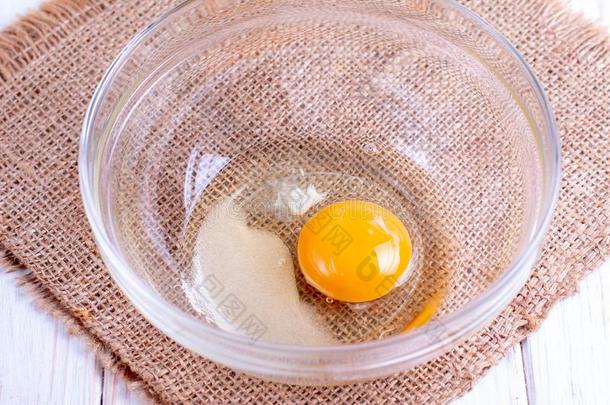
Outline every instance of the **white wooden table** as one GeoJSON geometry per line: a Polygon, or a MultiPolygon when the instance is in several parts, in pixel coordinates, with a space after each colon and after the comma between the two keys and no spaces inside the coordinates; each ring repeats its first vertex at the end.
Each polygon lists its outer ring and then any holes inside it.
{"type": "MultiPolygon", "coordinates": [[[[610,404],[610,262],[581,282],[580,292],[576,296],[566,299],[554,308],[542,327],[520,345],[515,347],[506,358],[488,372],[472,391],[456,401],[453,405],[487,404],[504,405],[540,404],[557,405],[566,404],[599,405],[610,404]]],[[[99,365],[80,338],[68,334],[61,323],[36,308],[31,298],[16,286],[15,275],[0,271],[0,404],[143,404],[145,400],[127,389],[123,380],[99,365]]],[[[591,19],[610,26],[610,2],[606,0],[572,0],[571,7],[582,11],[591,19]]],[[[0,0],[0,29],[22,14],[40,4],[42,0],[0,0]]]]}

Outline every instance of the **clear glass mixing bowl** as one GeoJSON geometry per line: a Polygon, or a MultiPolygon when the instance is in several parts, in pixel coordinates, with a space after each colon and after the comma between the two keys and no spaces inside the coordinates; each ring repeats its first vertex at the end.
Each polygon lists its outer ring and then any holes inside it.
{"type": "Polygon", "coordinates": [[[244,2],[191,0],[180,5],[145,28],[121,52],[104,77],[93,98],[84,123],[79,163],[81,187],[86,211],[105,262],[118,285],[148,320],[177,342],[214,361],[265,379],[300,384],[338,384],[376,377],[413,367],[445,352],[490,322],[513,298],[529,276],[549,222],[557,195],[560,167],[558,139],[551,110],[538,81],[513,47],[480,18],[451,0],[325,2],[313,0],[244,2]],[[275,197],[268,185],[289,180],[304,187],[312,185],[325,196],[322,204],[349,199],[371,200],[392,210],[407,226],[413,235],[416,254],[407,281],[379,300],[357,307],[327,299],[305,283],[296,269],[300,299],[315,311],[338,343],[315,346],[283,344],[227,331],[217,325],[204,302],[198,307],[188,293],[192,283],[196,234],[211,206],[229,195],[236,196],[253,227],[270,230],[282,239],[294,255],[296,234],[314,210],[287,219],[274,217],[265,209],[275,197]]]}

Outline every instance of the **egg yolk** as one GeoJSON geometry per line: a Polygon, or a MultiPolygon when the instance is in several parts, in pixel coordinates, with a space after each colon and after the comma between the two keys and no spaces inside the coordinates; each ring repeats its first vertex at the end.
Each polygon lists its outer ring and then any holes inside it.
{"type": "Polygon", "coordinates": [[[322,209],[305,224],[300,233],[297,249],[299,265],[308,283],[327,296],[340,301],[355,303],[374,300],[387,294],[399,283],[404,280],[412,254],[412,245],[408,231],[399,219],[388,210],[374,203],[363,201],[343,201],[328,206],[322,209]]]}

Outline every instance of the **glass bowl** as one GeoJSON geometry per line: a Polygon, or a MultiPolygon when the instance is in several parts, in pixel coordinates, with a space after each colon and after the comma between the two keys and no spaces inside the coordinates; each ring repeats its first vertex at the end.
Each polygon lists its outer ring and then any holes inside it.
{"type": "MultiPolygon", "coordinates": [[[[86,211],[102,255],[115,281],[143,315],[166,335],[198,354],[237,370],[266,379],[295,384],[339,384],[368,379],[408,369],[444,353],[486,325],[507,306],[527,280],[537,256],[555,204],[560,174],[558,138],[553,116],[540,84],[516,50],[484,21],[454,1],[435,0],[344,2],[300,1],[223,2],[188,0],[143,29],[120,53],[98,86],[84,120],[79,161],[81,189],[86,211]],[[252,228],[266,229],[281,239],[291,252],[300,302],[312,310],[333,339],[323,344],[273,342],[245,319],[252,308],[240,308],[239,298],[225,314],[234,328],[223,326],[215,312],[224,303],[206,301],[197,291],[230,296],[233,287],[208,278],[196,282],[197,233],[216,203],[232,197],[252,228]],[[322,205],[352,199],[372,201],[389,209],[400,218],[412,234],[414,253],[406,281],[378,300],[358,306],[330,300],[305,283],[294,254],[299,227],[322,205]],[[268,208],[283,197],[278,191],[288,183],[299,201],[312,186],[317,198],[279,216],[268,208]]],[[[257,287],[261,296],[272,290],[270,282],[257,287]]]]}

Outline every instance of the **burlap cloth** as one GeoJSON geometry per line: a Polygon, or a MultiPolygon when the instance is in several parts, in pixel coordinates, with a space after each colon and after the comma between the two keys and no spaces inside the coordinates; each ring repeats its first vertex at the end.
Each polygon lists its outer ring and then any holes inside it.
{"type": "Polygon", "coordinates": [[[300,387],[266,383],[234,372],[205,360],[176,344],[145,321],[115,286],[99,257],[83,211],[78,187],[77,158],[79,135],[84,112],[101,75],[120,48],[140,28],[171,5],[172,0],[144,0],[125,2],[106,0],[64,0],[52,2],[0,34],[0,243],[12,264],[31,269],[22,279],[40,298],[43,307],[64,320],[72,332],[84,335],[104,365],[120,372],[157,401],[179,403],[263,402],[282,403],[316,402],[401,403],[442,403],[462,394],[512,347],[535,329],[556,301],[573,293],[579,280],[603,261],[610,251],[610,170],[606,162],[610,149],[610,44],[607,33],[573,15],[555,0],[472,0],[464,3],[487,19],[516,44],[544,84],[557,116],[562,140],[564,167],[559,206],[542,256],[530,280],[510,306],[488,327],[449,353],[418,368],[388,378],[355,385],[328,388],[300,387]]]}

